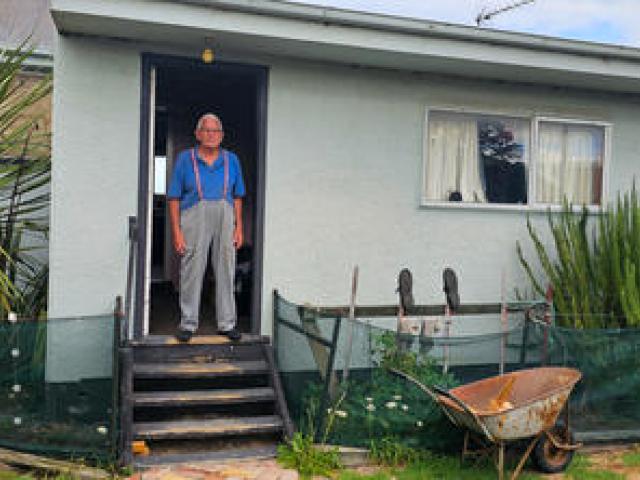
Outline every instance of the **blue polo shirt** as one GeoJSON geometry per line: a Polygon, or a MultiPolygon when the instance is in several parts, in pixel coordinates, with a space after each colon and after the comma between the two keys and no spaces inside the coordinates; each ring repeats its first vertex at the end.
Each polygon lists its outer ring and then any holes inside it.
{"type": "MultiPolygon", "coordinates": [[[[191,157],[191,149],[183,151],[177,156],[172,176],[167,193],[167,199],[180,199],[180,210],[185,210],[196,204],[199,200],[197,185],[191,157]]],[[[224,182],[224,165],[223,150],[220,149],[218,156],[211,166],[207,165],[199,155],[196,147],[195,149],[196,163],[198,167],[203,198],[207,200],[219,200],[223,198],[224,182]]],[[[226,200],[233,205],[233,199],[245,196],[245,189],[239,160],[234,153],[227,151],[228,163],[228,180],[226,200]]]]}

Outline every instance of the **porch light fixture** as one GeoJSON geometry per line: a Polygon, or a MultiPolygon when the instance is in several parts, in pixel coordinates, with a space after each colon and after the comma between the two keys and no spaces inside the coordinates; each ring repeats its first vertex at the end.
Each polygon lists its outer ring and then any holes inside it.
{"type": "Polygon", "coordinates": [[[214,57],[214,53],[212,49],[207,47],[203,49],[201,56],[202,61],[207,64],[213,63],[214,57]]]}
{"type": "Polygon", "coordinates": [[[214,52],[212,48],[211,49],[212,38],[206,36],[204,40],[205,46],[202,51],[201,56],[202,61],[206,64],[210,64],[213,63],[214,59],[214,52]]]}

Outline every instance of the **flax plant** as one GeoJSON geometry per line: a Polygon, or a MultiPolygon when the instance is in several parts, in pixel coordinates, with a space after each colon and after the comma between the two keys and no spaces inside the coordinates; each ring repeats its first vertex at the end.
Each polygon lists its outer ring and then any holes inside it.
{"type": "Polygon", "coordinates": [[[46,290],[48,271],[47,264],[38,258],[37,251],[43,246],[30,246],[29,244],[43,245],[48,238],[48,221],[50,166],[50,143],[49,134],[40,128],[41,117],[34,112],[34,106],[51,92],[51,77],[47,76],[32,85],[26,85],[20,78],[20,74],[33,50],[28,48],[26,41],[17,48],[0,50],[0,318],[6,318],[7,311],[14,311],[24,317],[39,317],[46,309],[46,290]]]}
{"type": "Polygon", "coordinates": [[[528,218],[527,228],[544,275],[542,279],[536,276],[531,265],[525,258],[520,241],[516,246],[518,257],[536,292],[543,296],[548,283],[554,290],[554,303],[558,325],[582,329],[597,328],[620,328],[640,326],[640,206],[635,183],[630,192],[618,196],[616,203],[593,218],[585,207],[578,214],[566,200],[561,213],[547,213],[548,224],[553,240],[553,249],[546,247],[528,218]]]}

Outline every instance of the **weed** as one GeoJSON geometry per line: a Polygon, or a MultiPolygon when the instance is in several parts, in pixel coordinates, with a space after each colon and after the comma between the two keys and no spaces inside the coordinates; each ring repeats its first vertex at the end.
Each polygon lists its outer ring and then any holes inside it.
{"type": "Polygon", "coordinates": [[[376,463],[381,465],[394,466],[413,464],[425,458],[426,454],[425,452],[403,445],[397,438],[389,437],[385,437],[380,440],[371,440],[369,447],[370,449],[370,458],[376,463]]]}
{"type": "Polygon", "coordinates": [[[302,478],[308,478],[315,475],[328,475],[333,471],[342,468],[339,451],[337,447],[325,450],[321,449],[314,445],[312,436],[296,432],[294,436],[289,444],[285,444],[278,446],[278,460],[283,466],[297,470],[300,474],[302,478]]]}

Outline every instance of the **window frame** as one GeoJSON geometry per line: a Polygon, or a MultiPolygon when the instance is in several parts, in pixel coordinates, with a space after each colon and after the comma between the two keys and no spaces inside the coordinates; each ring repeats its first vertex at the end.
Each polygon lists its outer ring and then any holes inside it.
{"type": "MultiPolygon", "coordinates": [[[[601,197],[599,205],[586,205],[587,210],[594,213],[600,213],[606,205],[609,191],[609,171],[612,154],[612,135],[613,123],[607,121],[547,115],[527,114],[501,110],[483,110],[460,107],[442,107],[428,106],[425,110],[423,134],[420,204],[420,208],[444,208],[498,211],[560,211],[563,205],[538,202],[535,196],[535,188],[538,153],[538,134],[540,122],[581,125],[603,128],[603,155],[601,197]],[[430,113],[443,113],[482,116],[504,117],[521,120],[527,120],[529,124],[530,143],[528,156],[529,160],[527,175],[527,204],[521,204],[460,202],[441,200],[431,200],[426,198],[426,176],[429,151],[429,119],[430,113]]],[[[573,210],[582,210],[582,205],[575,205],[573,210]]]]}

